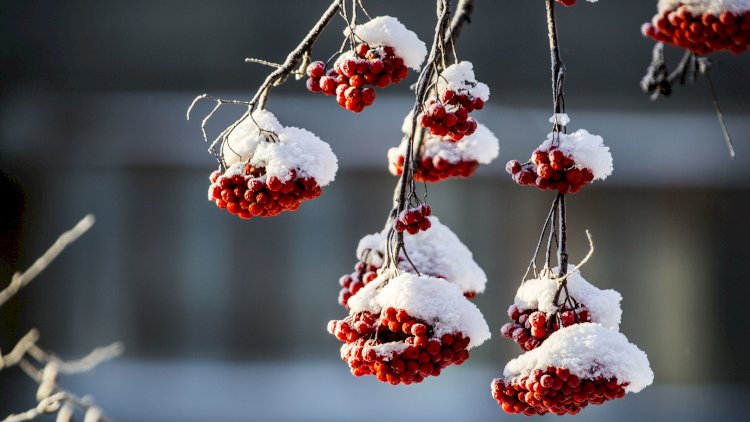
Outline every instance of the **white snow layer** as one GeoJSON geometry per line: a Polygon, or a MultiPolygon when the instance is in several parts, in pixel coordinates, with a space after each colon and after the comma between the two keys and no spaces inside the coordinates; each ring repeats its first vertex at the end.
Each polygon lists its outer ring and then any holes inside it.
{"type": "Polygon", "coordinates": [[[555,113],[554,115],[550,117],[549,122],[552,124],[557,124],[560,126],[567,126],[570,122],[571,120],[567,113],[555,113]]]}
{"type": "Polygon", "coordinates": [[[277,176],[282,182],[290,179],[290,170],[294,169],[299,177],[313,177],[321,188],[334,180],[338,167],[337,159],[330,146],[312,133],[302,128],[282,126],[273,114],[266,110],[255,110],[252,115],[241,122],[227,138],[222,151],[224,159],[229,168],[225,174],[240,174],[245,162],[257,167],[264,167],[268,177],[277,176]]]}
{"type": "Polygon", "coordinates": [[[464,297],[460,289],[446,280],[427,276],[419,276],[409,273],[403,273],[391,279],[392,274],[382,274],[363,288],[355,295],[350,298],[348,303],[351,308],[350,315],[366,311],[373,313],[378,313],[387,306],[405,310],[410,316],[425,321],[434,328],[433,338],[439,338],[443,335],[459,332],[471,339],[467,349],[479,346],[491,337],[488,325],[479,309],[470,301],[464,297]]]}
{"type": "MultiPolygon", "coordinates": [[[[423,155],[430,157],[440,157],[451,163],[457,163],[461,161],[476,161],[482,164],[489,164],[499,156],[499,141],[495,134],[485,125],[478,123],[476,131],[471,136],[466,136],[457,142],[453,141],[448,137],[441,138],[428,133],[424,133],[423,148],[423,155]]],[[[395,164],[399,156],[405,156],[408,138],[404,138],[399,146],[390,148],[388,152],[389,170],[393,175],[397,174],[395,164]]],[[[412,113],[410,112],[403,121],[402,132],[406,135],[410,134],[412,113]]]]}
{"type": "Polygon", "coordinates": [[[675,10],[681,6],[687,6],[690,11],[694,16],[708,12],[717,15],[724,11],[728,11],[736,14],[748,11],[750,11],[750,0],[659,0],[657,8],[660,14],[667,10],[671,11],[675,10]]]}
{"type": "Polygon", "coordinates": [[[250,159],[258,144],[274,133],[278,134],[283,127],[272,113],[266,110],[257,110],[252,113],[252,116],[245,119],[233,130],[222,147],[222,155],[227,166],[240,162],[246,162],[250,159]]]}
{"type": "MultiPolygon", "coordinates": [[[[415,33],[408,29],[396,18],[389,16],[379,16],[363,24],[358,25],[353,29],[357,37],[372,47],[375,46],[392,46],[396,54],[404,60],[404,64],[408,67],[418,71],[427,54],[427,49],[425,43],[421,41],[415,33]]],[[[344,36],[349,36],[350,28],[347,27],[344,31],[344,36]]]]}
{"type": "MultiPolygon", "coordinates": [[[[567,277],[568,292],[573,298],[588,309],[592,321],[600,324],[609,329],[617,330],[621,321],[622,311],[620,304],[622,297],[617,291],[611,289],[601,290],[585,280],[577,269],[567,277]]],[[[520,310],[537,309],[548,314],[554,313],[557,309],[554,303],[554,298],[558,285],[557,281],[547,276],[536,279],[527,280],[519,288],[513,301],[520,310]]],[[[569,264],[568,269],[573,270],[573,266],[569,264]]],[[[557,273],[557,268],[551,272],[557,273]]],[[[560,295],[564,299],[564,292],[560,295]]]]}
{"type": "Polygon", "coordinates": [[[578,167],[583,167],[589,169],[593,174],[595,179],[605,180],[613,171],[613,159],[608,147],[604,145],[603,138],[600,136],[591,134],[584,129],[580,129],[573,134],[553,133],[548,134],[546,141],[538,147],[542,150],[546,150],[553,144],[553,138],[559,138],[559,144],[558,148],[566,155],[572,157],[578,167]]]}
{"type": "Polygon", "coordinates": [[[637,393],[652,383],[654,376],[646,354],[633,344],[622,334],[594,323],[583,323],[573,325],[556,331],[537,348],[523,354],[506,365],[503,373],[506,380],[519,375],[527,376],[537,369],[544,370],[550,366],[570,369],[570,373],[582,379],[607,378],[615,378],[620,383],[629,383],[624,391],[637,393]]]}
{"type": "Polygon", "coordinates": [[[441,96],[443,92],[449,89],[455,92],[466,89],[471,96],[480,98],[485,102],[489,100],[490,90],[486,84],[476,81],[473,69],[473,64],[468,61],[462,61],[449,66],[444,69],[438,80],[437,89],[441,96]]]}
{"type": "MultiPolygon", "coordinates": [[[[405,247],[411,260],[421,273],[436,276],[443,276],[451,283],[457,285],[462,292],[471,292],[480,293],[484,292],[487,279],[486,274],[474,260],[471,252],[452,231],[434,216],[430,216],[431,228],[426,231],[420,231],[416,235],[404,236],[405,247]]],[[[361,239],[357,248],[357,257],[361,258],[367,249],[384,252],[388,229],[385,229],[381,232],[365,236],[361,239]]],[[[403,261],[401,268],[408,271],[412,266],[407,261],[403,261]]],[[[381,265],[383,262],[371,262],[372,265],[381,265]]],[[[378,256],[371,253],[370,257],[378,256]]]]}

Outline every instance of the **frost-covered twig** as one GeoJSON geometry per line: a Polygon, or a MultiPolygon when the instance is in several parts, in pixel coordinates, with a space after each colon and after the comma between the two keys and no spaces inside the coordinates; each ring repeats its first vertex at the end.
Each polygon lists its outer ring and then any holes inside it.
{"type": "Polygon", "coordinates": [[[201,131],[205,141],[208,142],[206,126],[211,117],[225,104],[239,104],[247,106],[248,110],[238,119],[219,134],[211,144],[209,150],[217,159],[223,170],[226,166],[216,149],[216,145],[223,143],[239,125],[252,115],[253,110],[257,108],[264,109],[269,94],[273,87],[281,85],[297,68],[302,69],[307,60],[315,42],[323,30],[340,11],[344,0],[333,0],[321,17],[296,48],[289,53],[283,63],[277,64],[258,59],[246,59],[246,61],[254,62],[272,66],[276,69],[269,74],[260,86],[250,101],[227,100],[214,97],[204,94],[197,96],[193,101],[187,111],[187,119],[189,120],[193,109],[198,102],[207,99],[214,101],[216,106],[205,116],[201,123],[201,131]]]}
{"type": "Polygon", "coordinates": [[[61,235],[49,249],[40,257],[24,272],[18,272],[13,275],[11,282],[4,290],[0,291],[0,307],[17,293],[23,287],[31,281],[53,261],[65,248],[88,230],[93,224],[95,220],[93,215],[88,214],[71,229],[61,235]]]}
{"type": "MultiPolygon", "coordinates": [[[[103,362],[122,354],[123,348],[119,342],[108,346],[97,348],[81,359],[73,361],[64,361],[52,353],[45,351],[38,346],[39,334],[36,329],[32,329],[18,341],[11,351],[4,356],[0,351],[0,370],[13,366],[17,366],[34,381],[39,384],[37,391],[37,406],[24,412],[9,415],[2,422],[15,422],[31,420],[41,415],[56,413],[58,422],[69,422],[73,415],[75,406],[85,411],[84,422],[95,422],[107,420],[100,409],[87,397],[81,398],[61,388],[57,383],[58,372],[68,374],[86,372],[103,362]],[[30,356],[43,367],[39,369],[25,357],[30,356]]],[[[93,215],[87,215],[70,230],[62,234],[53,245],[24,272],[18,272],[13,275],[11,282],[0,294],[0,306],[16,294],[48,266],[68,245],[76,240],[94,224],[93,215]]]]}

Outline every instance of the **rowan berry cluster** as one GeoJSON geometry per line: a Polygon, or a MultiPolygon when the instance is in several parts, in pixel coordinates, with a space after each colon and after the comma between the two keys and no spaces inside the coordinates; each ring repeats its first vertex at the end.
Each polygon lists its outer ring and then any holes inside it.
{"type": "Polygon", "coordinates": [[[367,312],[358,313],[343,320],[335,320],[328,323],[328,331],[345,344],[342,348],[341,359],[347,362],[354,376],[374,375],[380,381],[389,383],[393,385],[419,383],[429,376],[438,376],[445,367],[454,364],[459,365],[469,358],[467,347],[471,340],[459,332],[434,336],[434,328],[428,323],[412,317],[404,310],[386,306],[378,315],[367,312]]]}
{"type": "Polygon", "coordinates": [[[371,87],[385,88],[390,85],[398,83],[408,75],[408,70],[402,58],[396,55],[393,48],[389,46],[381,46],[371,47],[364,43],[356,46],[355,51],[341,55],[330,69],[326,69],[326,64],[321,61],[315,61],[308,66],[306,72],[309,77],[306,83],[308,90],[312,92],[321,92],[329,96],[336,95],[337,101],[340,106],[350,111],[357,113],[373,103],[376,97],[376,90],[371,87]]]}
{"type": "Polygon", "coordinates": [[[682,5],[676,9],[665,10],[653,17],[652,23],[645,23],[642,28],[643,35],[656,40],[687,49],[694,53],[702,55],[717,51],[727,50],[734,54],[740,54],[750,48],[750,11],[735,13],[726,10],[717,15],[707,11],[701,14],[691,12],[690,7],[682,5]]]}
{"type": "MultiPolygon", "coordinates": [[[[525,352],[536,348],[551,334],[559,329],[559,322],[553,315],[549,316],[545,313],[535,309],[527,309],[521,310],[513,303],[508,310],[508,315],[512,322],[504,324],[501,329],[501,335],[506,338],[514,340],[525,352]]],[[[578,322],[590,322],[590,315],[585,306],[581,305],[573,310],[566,306],[560,310],[560,321],[563,327],[567,327],[578,322]]]]}
{"type": "Polygon", "coordinates": [[[430,206],[426,204],[422,204],[415,208],[410,208],[403,210],[393,222],[393,227],[396,232],[406,232],[412,235],[416,234],[420,231],[427,231],[432,225],[428,217],[433,213],[430,206]]]}
{"type": "Polygon", "coordinates": [[[536,370],[529,376],[516,376],[509,380],[495,378],[491,385],[492,395],[506,413],[521,413],[528,416],[552,413],[559,415],[569,414],[574,415],[590,404],[597,405],[609,400],[623,397],[628,383],[620,383],[614,378],[597,377],[592,379],[581,379],[577,376],[570,373],[569,369],[549,366],[544,371],[536,370]]]}
{"type": "Polygon", "coordinates": [[[218,171],[213,172],[210,177],[211,184],[208,193],[208,199],[213,202],[219,207],[243,219],[249,219],[253,217],[273,217],[284,211],[293,211],[299,208],[301,202],[318,197],[321,193],[321,189],[313,178],[298,178],[295,169],[290,170],[287,181],[283,181],[276,176],[266,177],[265,168],[258,168],[248,164],[242,167],[243,171],[236,171],[238,166],[232,166],[225,174],[218,171]]]}
{"type": "Polygon", "coordinates": [[[550,146],[545,149],[538,149],[533,152],[530,162],[522,164],[516,160],[509,161],[506,166],[506,171],[511,174],[515,182],[523,186],[535,186],[542,190],[556,190],[560,193],[577,193],[583,186],[592,182],[595,176],[591,170],[576,164],[572,157],[565,155],[561,150],[554,146],[550,146]]]}

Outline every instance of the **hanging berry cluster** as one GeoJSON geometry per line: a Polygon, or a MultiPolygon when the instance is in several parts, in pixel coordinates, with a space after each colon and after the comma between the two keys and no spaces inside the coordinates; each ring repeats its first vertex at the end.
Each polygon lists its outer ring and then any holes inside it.
{"type": "Polygon", "coordinates": [[[472,63],[467,61],[461,61],[441,70],[435,81],[435,88],[427,102],[425,109],[420,118],[420,124],[434,135],[449,138],[454,141],[459,141],[465,136],[473,134],[477,128],[477,122],[468,115],[473,111],[482,109],[489,98],[490,92],[486,84],[476,81],[472,63]]]}
{"type": "Polygon", "coordinates": [[[702,55],[718,51],[728,51],[734,54],[740,54],[750,48],[750,3],[746,0],[658,0],[658,13],[653,17],[652,22],[643,25],[642,30],[644,35],[658,41],[684,48],[696,54],[702,55]]]}
{"type": "Polygon", "coordinates": [[[380,16],[360,25],[347,27],[343,34],[349,39],[350,51],[341,52],[331,68],[327,68],[327,62],[315,61],[308,66],[306,72],[309,77],[306,84],[310,92],[321,92],[329,96],[335,95],[339,105],[348,110],[357,113],[373,103],[377,94],[373,87],[384,88],[398,83],[408,76],[408,67],[418,71],[426,53],[426,46],[413,32],[409,30],[394,17],[380,16]]]}
{"type": "MultiPolygon", "coordinates": [[[[484,292],[487,278],[484,272],[474,260],[471,252],[449,228],[440,222],[436,216],[430,216],[429,220],[432,226],[429,231],[422,231],[415,235],[404,237],[404,247],[397,260],[399,271],[414,273],[414,267],[419,268],[420,274],[443,279],[459,287],[464,296],[470,299],[480,293],[484,292]],[[407,260],[405,250],[409,251],[407,260]]],[[[391,228],[387,227],[380,232],[365,236],[360,240],[357,250],[358,261],[353,272],[340,278],[341,290],[339,294],[339,303],[348,309],[348,300],[362,288],[376,278],[378,269],[383,266],[386,252],[385,247],[391,228]]]]}
{"type": "Polygon", "coordinates": [[[510,161],[506,167],[517,183],[558,192],[545,222],[533,257],[508,313],[510,320],[500,330],[503,337],[515,341],[525,353],[507,364],[501,377],[491,382],[491,394],[505,412],[530,415],[559,414],[576,414],[586,406],[622,397],[627,392],[639,392],[654,380],[646,355],[618,332],[621,315],[620,294],[612,290],[599,290],[582,278],[579,268],[590,258],[591,253],[577,266],[568,265],[565,194],[578,192],[582,186],[597,178],[604,179],[612,172],[612,158],[601,138],[582,130],[568,136],[564,131],[570,119],[565,115],[563,94],[564,70],[559,52],[553,0],[546,0],[552,67],[554,114],[550,121],[553,127],[547,141],[534,151],[528,164],[510,161]],[[536,261],[547,230],[548,234],[544,268],[537,272],[536,261]],[[551,261],[555,244],[557,248],[558,267],[552,268],[551,261]],[[526,280],[526,276],[533,270],[534,279],[526,280]]]}
{"type": "MultiPolygon", "coordinates": [[[[479,123],[475,132],[457,142],[447,136],[442,137],[433,135],[428,131],[422,130],[417,131],[417,140],[414,155],[414,177],[416,181],[436,182],[450,178],[457,177],[467,178],[473,175],[480,164],[489,164],[499,155],[499,141],[492,131],[484,125],[479,123]]],[[[403,171],[407,141],[407,137],[411,132],[412,115],[406,115],[402,129],[405,136],[401,144],[397,147],[391,148],[388,152],[389,171],[395,175],[401,175],[403,171]]]]}

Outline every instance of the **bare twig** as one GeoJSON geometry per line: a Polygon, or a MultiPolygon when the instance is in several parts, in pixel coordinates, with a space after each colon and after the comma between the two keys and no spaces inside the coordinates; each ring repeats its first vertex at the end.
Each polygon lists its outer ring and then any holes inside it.
{"type": "Polygon", "coordinates": [[[736,157],[731,136],[726,125],[719,102],[717,92],[710,73],[711,69],[711,62],[704,58],[698,60],[700,72],[706,77],[710,90],[712,101],[719,124],[725,141],[727,145],[731,160],[736,157]]]}
{"type": "Polygon", "coordinates": [[[124,350],[124,346],[119,341],[106,346],[98,347],[85,356],[77,360],[67,361],[61,359],[53,353],[49,353],[34,345],[29,349],[28,354],[39,362],[56,364],[58,371],[64,374],[76,374],[90,371],[102,363],[113,359],[122,354],[124,350]]]}
{"type": "Polygon", "coordinates": [[[4,356],[0,352],[0,370],[18,364],[28,351],[34,347],[39,338],[38,330],[32,329],[18,341],[12,350],[4,356]]]}

